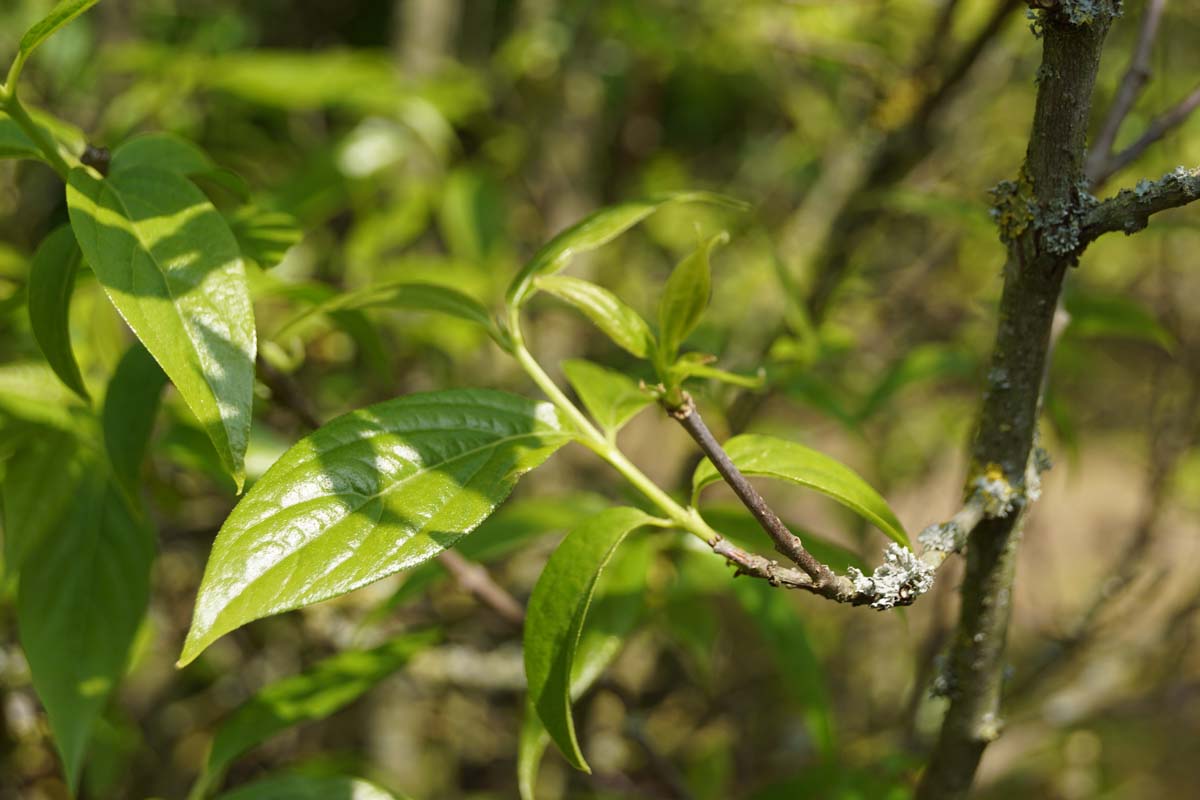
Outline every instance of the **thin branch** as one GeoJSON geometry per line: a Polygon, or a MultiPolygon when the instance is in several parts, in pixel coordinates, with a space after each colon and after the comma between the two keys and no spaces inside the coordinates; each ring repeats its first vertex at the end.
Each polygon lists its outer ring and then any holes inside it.
{"type": "Polygon", "coordinates": [[[1151,121],[1142,135],[1137,140],[1121,151],[1108,157],[1094,175],[1089,171],[1089,178],[1093,186],[1100,186],[1113,174],[1131,164],[1148,148],[1185,122],[1200,106],[1200,85],[1197,85],[1189,94],[1174,106],[1151,121]]]}
{"type": "Polygon", "coordinates": [[[1142,180],[1132,189],[1124,189],[1085,212],[1080,225],[1079,243],[1084,246],[1105,233],[1119,231],[1128,235],[1145,228],[1151,215],[1200,200],[1200,168],[1187,169],[1181,167],[1155,181],[1142,180]]]}
{"type": "Polygon", "coordinates": [[[1086,168],[1086,173],[1092,185],[1097,186],[1115,170],[1110,167],[1110,159],[1119,130],[1152,75],[1151,54],[1167,0],[1148,0],[1142,19],[1137,42],[1130,64],[1120,83],[1111,107],[1089,153],[1086,168]]]}

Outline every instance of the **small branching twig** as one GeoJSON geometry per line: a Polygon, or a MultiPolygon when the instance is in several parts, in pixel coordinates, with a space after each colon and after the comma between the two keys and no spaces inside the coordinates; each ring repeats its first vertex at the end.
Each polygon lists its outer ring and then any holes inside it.
{"type": "Polygon", "coordinates": [[[1123,189],[1115,195],[1095,205],[1085,212],[1080,223],[1079,239],[1080,245],[1084,246],[1105,233],[1120,231],[1128,235],[1145,228],[1151,215],[1167,210],[1183,206],[1200,199],[1200,168],[1187,169],[1180,167],[1155,181],[1142,180],[1132,189],[1123,189]]]}

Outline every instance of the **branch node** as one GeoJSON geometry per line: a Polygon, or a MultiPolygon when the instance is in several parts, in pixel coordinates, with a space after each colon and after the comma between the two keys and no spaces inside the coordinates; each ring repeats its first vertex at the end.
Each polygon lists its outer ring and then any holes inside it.
{"type": "Polygon", "coordinates": [[[852,567],[848,571],[856,593],[868,598],[870,607],[883,611],[898,606],[910,605],[914,600],[932,588],[934,581],[934,568],[922,560],[909,549],[895,543],[890,543],[885,551],[884,563],[877,567],[869,577],[860,570],[852,567]]]}

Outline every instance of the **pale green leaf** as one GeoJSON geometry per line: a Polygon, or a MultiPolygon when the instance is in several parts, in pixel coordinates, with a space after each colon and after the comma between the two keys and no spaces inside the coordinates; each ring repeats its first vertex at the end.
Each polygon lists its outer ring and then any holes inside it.
{"type": "Polygon", "coordinates": [[[362,779],[345,776],[311,776],[300,774],[283,774],[261,779],[220,795],[216,800],[405,800],[402,796],[391,793],[374,784],[362,779]]]}
{"type": "Polygon", "coordinates": [[[131,497],[136,497],[140,483],[141,468],[159,407],[162,391],[166,383],[166,375],[140,343],[135,343],[126,351],[108,384],[102,414],[102,424],[106,451],[116,480],[131,497]]]}
{"type": "Polygon", "coordinates": [[[570,439],[552,406],[494,390],[447,390],[406,396],[355,411],[330,422],[289,449],[238,503],[219,532],[208,562],[180,663],[187,664],[216,638],[252,620],[331,598],[431,559],[477,527],[508,495],[520,476],[539,465],[570,439]]]}
{"type": "Polygon", "coordinates": [[[206,764],[205,782],[212,786],[219,781],[225,770],[237,757],[276,734],[294,725],[324,719],[352,702],[407,663],[414,654],[430,646],[437,639],[436,635],[423,633],[398,637],[369,650],[346,651],[325,659],[304,673],[286,678],[265,687],[234,711],[218,728],[206,764]]]}
{"type": "Polygon", "coordinates": [[[671,203],[700,202],[717,204],[744,210],[745,205],[738,201],[708,192],[677,192],[639,201],[633,201],[601,209],[557,235],[541,248],[523,268],[510,285],[506,295],[509,307],[520,307],[534,291],[533,280],[539,276],[560,271],[573,256],[596,249],[608,243],[659,209],[671,203]]]}
{"type": "MultiPolygon", "coordinates": [[[[867,483],[850,468],[828,456],[793,442],[765,435],[745,434],[731,439],[723,446],[733,462],[744,474],[779,479],[820,491],[853,511],[878,528],[890,538],[906,547],[910,546],[906,532],[884,499],[867,483]]],[[[705,460],[698,465],[693,477],[693,494],[698,494],[704,487],[721,479],[711,461],[705,460]]]]}
{"type": "Polygon", "coordinates": [[[69,225],[64,225],[51,232],[36,251],[31,265],[28,289],[28,307],[33,334],[48,363],[65,385],[87,401],[88,395],[71,345],[69,327],[69,309],[75,278],[82,256],[69,225]]]}
{"type": "Polygon", "coordinates": [[[78,396],[68,390],[46,364],[40,361],[0,364],[0,416],[8,416],[24,421],[70,431],[78,431],[82,417],[88,416],[78,396]]]}
{"type": "Polygon", "coordinates": [[[615,433],[646,406],[654,402],[653,397],[630,378],[621,373],[581,359],[571,359],[562,362],[561,366],[565,375],[589,412],[606,432],[615,433]]]}
{"type": "Polygon", "coordinates": [[[127,506],[124,496],[105,479],[103,470],[94,466],[70,501],[70,507],[53,536],[46,536],[22,566],[17,605],[20,634],[37,694],[45,708],[70,787],[76,787],[93,725],[125,669],[131,646],[148,604],[153,537],[127,506]]]}
{"type": "Polygon", "coordinates": [[[692,253],[679,262],[669,277],[662,294],[658,310],[661,359],[667,364],[673,362],[680,346],[698,324],[708,305],[711,292],[710,253],[717,245],[726,243],[729,238],[727,233],[722,232],[706,240],[692,253]]]}
{"type": "Polygon", "coordinates": [[[697,378],[713,380],[743,388],[754,390],[763,388],[766,382],[765,375],[762,371],[755,375],[744,375],[709,366],[714,357],[698,353],[688,353],[678,359],[669,369],[676,380],[682,380],[690,378],[697,378]]]}
{"type": "Polygon", "coordinates": [[[599,577],[627,534],[651,521],[646,514],[636,509],[619,507],[609,509],[592,517],[568,535],[550,558],[530,598],[524,630],[524,658],[530,700],[551,738],[575,768],[590,772],[576,739],[571,711],[570,680],[581,634],[599,577]]]}
{"type": "MultiPolygon", "coordinates": [[[[571,666],[569,691],[571,700],[576,701],[591,688],[619,653],[628,637],[639,624],[643,615],[646,574],[657,540],[650,537],[641,537],[628,542],[618,549],[608,566],[599,577],[591,605],[587,612],[571,666]]],[[[543,754],[551,740],[530,696],[526,703],[518,741],[518,787],[523,800],[533,800],[538,768],[543,754]]]]}
{"type": "Polygon", "coordinates": [[[638,313],[609,291],[593,283],[568,276],[548,275],[535,279],[535,285],[538,289],[549,293],[573,306],[587,317],[618,346],[635,356],[645,359],[654,347],[654,337],[648,325],[638,313]]]}
{"type": "Polygon", "coordinates": [[[74,168],[69,175],[67,198],[72,226],[81,249],[115,307],[166,373],[209,436],[240,491],[244,476],[244,459],[250,431],[256,343],[253,313],[238,244],[222,217],[194,184],[178,174],[147,166],[131,166],[100,180],[85,168],[74,168]]]}
{"type": "Polygon", "coordinates": [[[50,13],[26,31],[19,43],[19,59],[25,61],[34,50],[57,31],[96,4],[99,0],[61,0],[50,12],[50,13]]]}

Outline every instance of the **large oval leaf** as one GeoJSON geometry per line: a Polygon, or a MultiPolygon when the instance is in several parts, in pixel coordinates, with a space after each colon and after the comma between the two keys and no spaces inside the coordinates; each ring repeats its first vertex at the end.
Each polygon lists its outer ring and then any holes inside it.
{"type": "Polygon", "coordinates": [[[115,307],[161,366],[211,438],[222,461],[241,490],[251,420],[256,342],[253,313],[238,245],[226,222],[200,191],[183,176],[161,169],[138,164],[101,179],[82,167],[70,171],[67,194],[71,223],[80,247],[115,307]]]}
{"type": "Polygon", "coordinates": [[[534,282],[537,288],[553,295],[573,306],[586,316],[617,345],[636,357],[643,358],[648,356],[654,344],[654,337],[648,325],[637,312],[607,290],[593,283],[572,277],[555,275],[541,277],[534,282]]]}
{"type": "Polygon", "coordinates": [[[551,556],[530,598],[524,630],[524,659],[530,700],[551,738],[575,768],[590,772],[577,741],[570,709],[571,674],[581,634],[599,577],[621,543],[630,532],[648,523],[651,518],[638,509],[620,507],[609,509],[591,518],[569,534],[551,556]]]}
{"type": "Polygon", "coordinates": [[[670,193],[649,199],[624,203],[599,210],[554,237],[537,252],[510,284],[506,297],[510,307],[520,307],[534,291],[533,281],[540,275],[551,274],[562,269],[573,256],[596,249],[611,241],[656,211],[669,204],[683,202],[707,202],[744,210],[745,205],[735,200],[711,193],[695,191],[670,193]]]}
{"type": "Polygon", "coordinates": [[[71,344],[69,332],[69,308],[76,275],[81,259],[81,253],[70,226],[64,225],[51,232],[43,241],[34,255],[30,272],[28,290],[28,308],[33,334],[48,363],[65,385],[87,401],[88,395],[71,344]]]}
{"type": "MultiPolygon", "coordinates": [[[[743,473],[779,479],[818,490],[852,510],[877,527],[890,538],[906,547],[910,546],[906,532],[884,499],[864,480],[848,467],[826,455],[793,442],[765,435],[745,434],[733,438],[725,443],[725,449],[732,461],[743,473]]],[[[705,459],[698,466],[693,477],[693,495],[698,494],[704,487],[721,479],[712,463],[705,459]]]]}
{"type": "Polygon", "coordinates": [[[217,536],[199,592],[194,619],[179,663],[187,664],[218,637],[251,620],[328,599],[430,559],[476,528],[508,495],[520,476],[537,466],[570,439],[552,406],[494,390],[451,390],[406,396],[356,411],[334,420],[293,446],[264,475],[234,509],[217,536]]]}

